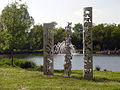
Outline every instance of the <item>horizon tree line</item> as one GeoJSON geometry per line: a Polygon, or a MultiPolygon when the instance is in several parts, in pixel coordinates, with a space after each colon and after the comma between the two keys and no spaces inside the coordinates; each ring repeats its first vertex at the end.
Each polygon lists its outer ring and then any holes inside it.
{"type": "MultiPolygon", "coordinates": [[[[0,53],[10,53],[11,55],[11,62],[13,65],[13,54],[16,52],[32,52],[38,50],[43,50],[43,25],[39,24],[34,25],[34,20],[32,16],[31,17],[28,11],[28,6],[25,4],[20,4],[17,2],[16,2],[6,6],[5,7],[2,11],[1,15],[0,16],[0,53]]],[[[93,31],[93,50],[97,51],[110,50],[119,50],[120,48],[120,24],[116,25],[117,24],[105,24],[107,23],[103,24],[93,25],[92,29],[93,31]]],[[[76,23],[73,28],[72,37],[71,41],[74,46],[76,50],[82,50],[83,46],[83,35],[82,30],[83,32],[83,25],[80,23],[76,23]]],[[[66,34],[65,29],[66,28],[60,27],[54,29],[54,43],[56,44],[59,42],[63,42],[65,39],[66,34]]]]}

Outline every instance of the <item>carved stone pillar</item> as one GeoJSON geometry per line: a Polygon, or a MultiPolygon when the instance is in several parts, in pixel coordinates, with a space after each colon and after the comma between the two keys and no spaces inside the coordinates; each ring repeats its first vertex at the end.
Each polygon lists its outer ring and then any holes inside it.
{"type": "Polygon", "coordinates": [[[92,7],[87,7],[85,8],[84,9],[84,23],[83,38],[83,53],[84,63],[84,67],[83,74],[84,78],[88,79],[92,79],[93,77],[93,57],[92,52],[93,54],[92,41],[92,7]]]}
{"type": "Polygon", "coordinates": [[[65,58],[64,70],[64,74],[65,73],[67,77],[70,77],[72,65],[71,62],[72,57],[71,52],[71,46],[70,48],[71,41],[71,37],[72,33],[71,30],[71,26],[70,25],[73,23],[68,23],[68,26],[66,27],[65,28],[66,32],[65,45],[65,55],[66,53],[65,58]]]}
{"type": "Polygon", "coordinates": [[[54,32],[53,27],[54,29],[54,23],[44,23],[43,28],[43,39],[44,45],[43,43],[44,55],[44,75],[53,75],[54,69],[54,65],[53,67],[54,63],[54,62],[53,58],[54,60],[53,56],[53,52],[54,38],[54,32]]]}

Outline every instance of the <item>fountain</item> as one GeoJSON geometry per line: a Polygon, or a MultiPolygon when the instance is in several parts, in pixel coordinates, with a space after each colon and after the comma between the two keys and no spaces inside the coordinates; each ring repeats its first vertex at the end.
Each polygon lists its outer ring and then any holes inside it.
{"type": "MultiPolygon", "coordinates": [[[[65,54],[66,49],[65,46],[65,41],[61,42],[62,43],[58,42],[58,44],[54,45],[54,54],[65,54]]],[[[70,46],[71,50],[70,48],[71,53],[75,53],[75,49],[73,44],[71,43],[70,42],[70,46]]]]}

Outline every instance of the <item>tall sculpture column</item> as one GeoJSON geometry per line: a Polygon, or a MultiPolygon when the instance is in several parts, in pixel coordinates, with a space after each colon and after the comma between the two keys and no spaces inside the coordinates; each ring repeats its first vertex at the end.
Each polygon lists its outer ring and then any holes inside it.
{"type": "Polygon", "coordinates": [[[84,63],[84,67],[83,74],[84,78],[88,79],[92,79],[93,77],[93,57],[92,52],[93,54],[92,45],[92,7],[87,7],[85,8],[84,9],[84,23],[83,38],[83,53],[84,63]]]}
{"type": "Polygon", "coordinates": [[[44,45],[43,43],[44,53],[44,75],[53,75],[54,69],[54,65],[53,67],[54,63],[53,58],[54,60],[53,56],[53,52],[54,38],[54,30],[53,29],[55,25],[54,23],[44,23],[43,28],[43,39],[44,45]]]}
{"type": "Polygon", "coordinates": [[[65,69],[64,73],[68,76],[66,77],[70,77],[72,65],[71,62],[72,57],[71,52],[71,46],[70,48],[71,41],[71,37],[72,33],[71,30],[71,26],[70,25],[73,23],[68,23],[68,26],[66,27],[65,28],[66,32],[65,45],[65,50],[66,48],[65,53],[65,55],[66,53],[65,58],[64,71],[65,69]]]}

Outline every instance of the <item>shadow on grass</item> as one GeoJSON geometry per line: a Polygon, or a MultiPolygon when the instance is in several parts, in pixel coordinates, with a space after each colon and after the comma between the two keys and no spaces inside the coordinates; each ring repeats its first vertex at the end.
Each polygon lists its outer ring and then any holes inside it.
{"type": "MultiPolygon", "coordinates": [[[[82,76],[82,72],[81,72],[77,70],[72,70],[72,74],[81,74],[82,76]]],[[[64,70],[54,70],[55,73],[64,73],[64,70]]]]}
{"type": "Polygon", "coordinates": [[[114,79],[109,79],[104,77],[102,78],[94,77],[92,80],[92,81],[97,82],[111,82],[111,81],[120,83],[120,80],[114,79]]]}
{"type": "Polygon", "coordinates": [[[104,78],[99,77],[95,77],[92,79],[86,79],[82,76],[80,74],[79,78],[78,76],[72,76],[70,77],[75,79],[82,80],[86,80],[96,82],[116,82],[120,83],[120,80],[116,80],[110,79],[103,77],[104,78]]]}
{"type": "Polygon", "coordinates": [[[94,77],[92,80],[92,81],[97,82],[108,82],[113,81],[113,80],[103,77],[103,78],[94,77]]]}
{"type": "Polygon", "coordinates": [[[54,70],[55,73],[64,73],[64,70],[54,70]]]}

